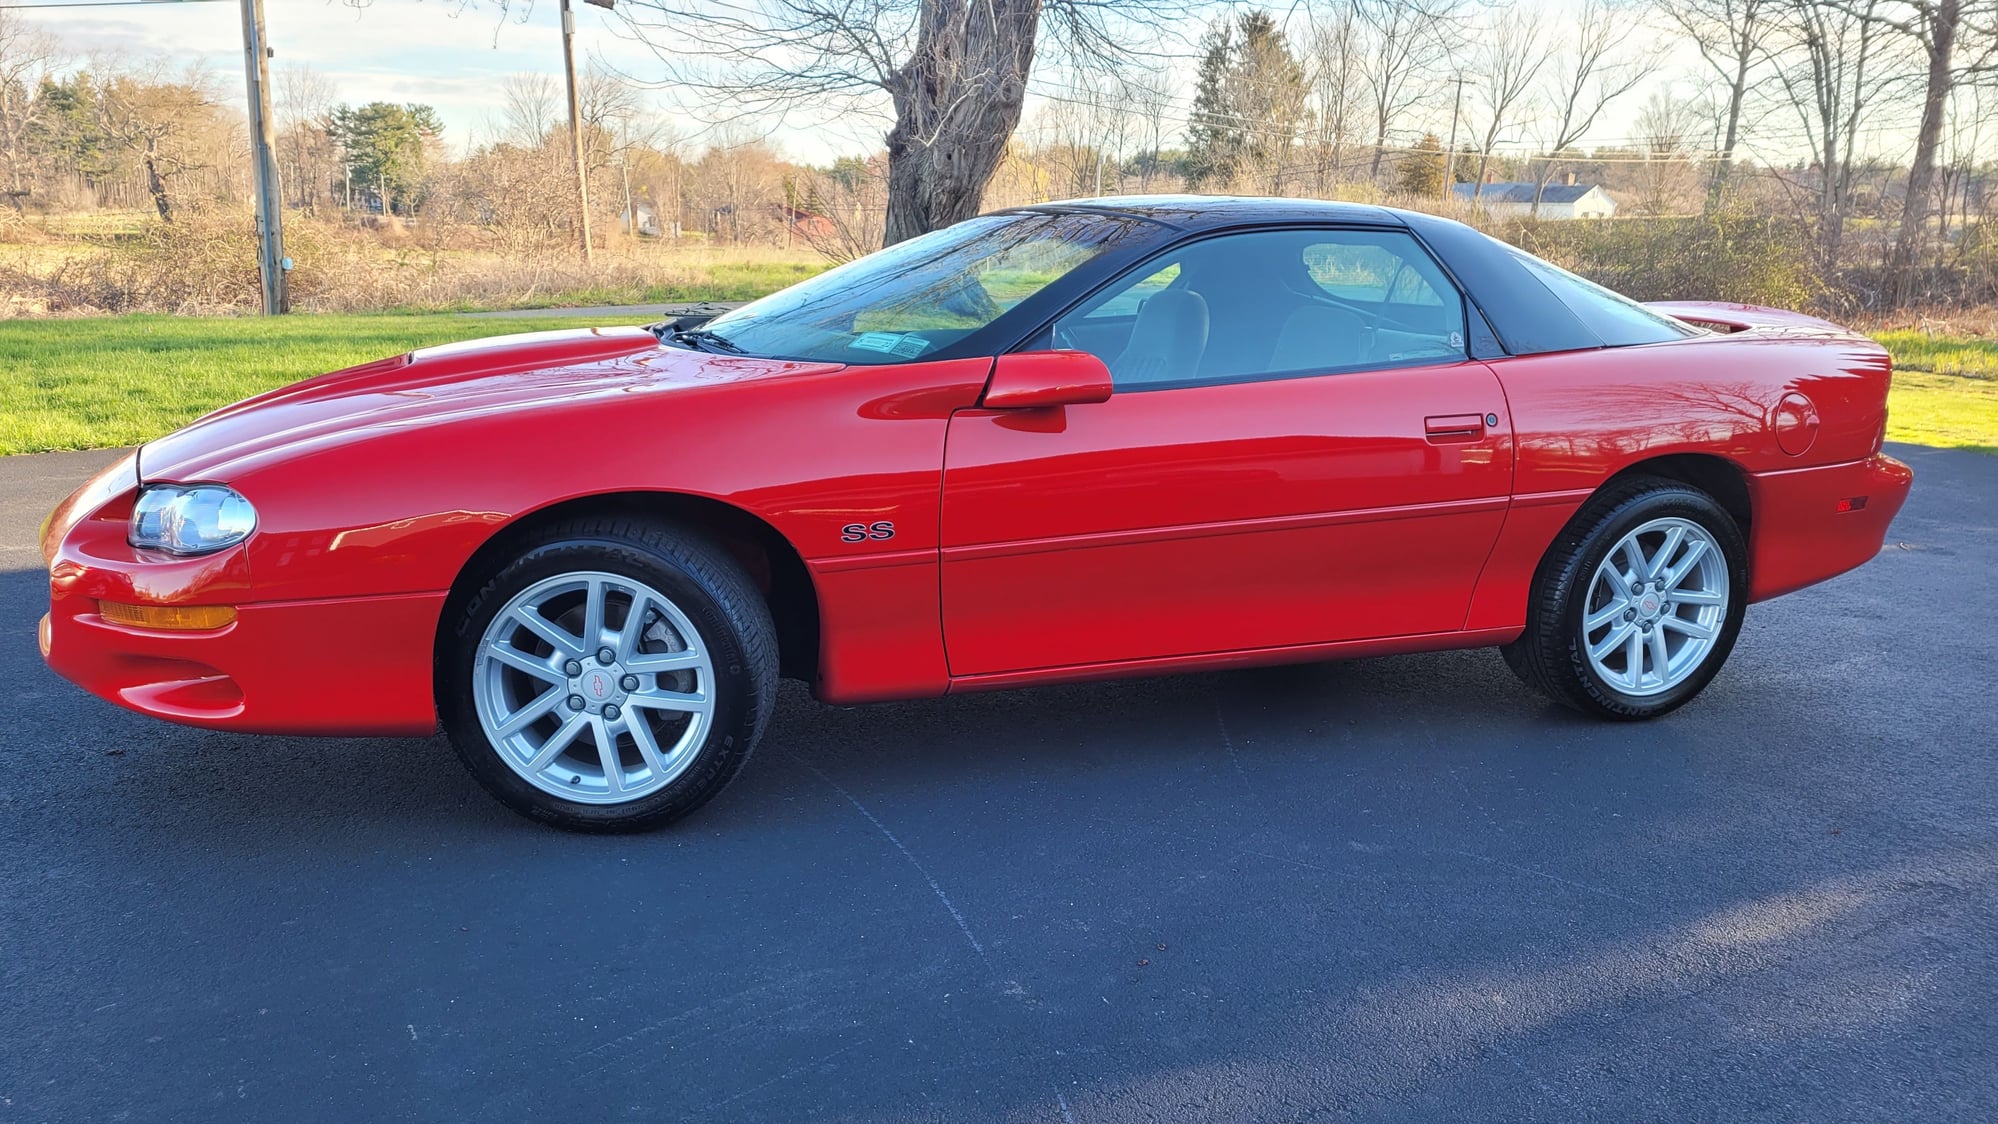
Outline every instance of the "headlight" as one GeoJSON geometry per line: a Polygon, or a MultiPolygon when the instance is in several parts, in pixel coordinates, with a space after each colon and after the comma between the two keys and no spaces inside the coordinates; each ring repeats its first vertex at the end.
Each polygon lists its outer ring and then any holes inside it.
{"type": "Polygon", "coordinates": [[[232,489],[218,484],[175,485],[161,484],[144,487],[135,501],[127,540],[135,547],[158,549],[183,556],[209,553],[237,544],[249,536],[256,527],[257,515],[249,501],[232,489]]]}

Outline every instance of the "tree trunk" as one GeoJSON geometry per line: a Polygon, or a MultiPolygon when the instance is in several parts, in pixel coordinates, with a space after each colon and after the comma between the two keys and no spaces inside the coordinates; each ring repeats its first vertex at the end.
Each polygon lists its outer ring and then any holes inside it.
{"type": "Polygon", "coordinates": [[[157,167],[153,144],[149,141],[144,152],[142,160],[149,190],[158,214],[163,222],[171,224],[174,220],[165,181],[157,167]]]}
{"type": "Polygon", "coordinates": [[[1721,205],[1735,150],[1739,141],[1739,127],[1748,84],[1748,76],[1752,60],[1748,52],[1744,49],[1739,55],[1735,76],[1730,88],[1724,144],[1718,163],[1711,181],[1705,205],[1706,214],[1712,215],[1721,205]]]}
{"type": "Polygon", "coordinates": [[[1959,0],[1940,0],[1931,11],[1926,47],[1927,73],[1924,104],[1909,175],[1903,213],[1889,269],[1887,303],[1889,308],[1900,308],[1914,296],[1917,251],[1926,231],[1934,187],[1936,156],[1940,142],[1945,109],[1953,84],[1952,53],[1960,16],[1959,0]]]}
{"type": "Polygon", "coordinates": [[[1555,163],[1551,159],[1544,164],[1535,181],[1535,190],[1529,213],[1529,218],[1537,220],[1540,216],[1540,212],[1545,188],[1549,183],[1554,173],[1555,163]]]}
{"type": "Polygon", "coordinates": [[[1041,0],[923,0],[917,44],[909,61],[886,82],[897,115],[888,137],[888,197],[884,244],[891,245],[974,216],[1019,121],[1041,13],[1041,0]]]}

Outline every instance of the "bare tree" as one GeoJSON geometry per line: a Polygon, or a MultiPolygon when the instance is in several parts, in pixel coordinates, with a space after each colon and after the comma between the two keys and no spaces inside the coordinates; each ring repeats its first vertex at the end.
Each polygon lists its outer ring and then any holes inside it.
{"type": "Polygon", "coordinates": [[[1537,218],[1544,190],[1569,149],[1587,136],[1610,106],[1644,82],[1657,68],[1657,55],[1638,48],[1634,40],[1642,43],[1643,27],[1632,0],[1584,0],[1569,13],[1573,26],[1552,60],[1549,98],[1554,122],[1537,178],[1531,213],[1537,218]]]}
{"type": "Polygon", "coordinates": [[[100,84],[96,97],[97,124],[104,134],[136,155],[144,172],[148,193],[162,222],[173,222],[172,185],[177,178],[202,166],[198,133],[213,126],[215,101],[211,77],[199,66],[189,67],[176,77],[166,74],[164,60],[136,72],[114,76],[100,84]]]}
{"type": "Polygon", "coordinates": [[[1127,79],[1125,89],[1135,122],[1136,135],[1144,147],[1138,170],[1140,192],[1151,191],[1153,178],[1160,172],[1160,159],[1172,110],[1171,85],[1164,74],[1144,73],[1127,79]]]}
{"type": "Polygon", "coordinates": [[[894,120],[886,136],[889,184],[886,242],[897,242],[973,215],[1020,119],[1030,69],[1039,53],[1069,72],[1114,67],[1140,52],[1130,45],[1157,41],[1172,14],[1190,9],[1190,0],[783,0],[742,0],[722,6],[698,0],[627,0],[615,9],[631,33],[654,48],[670,81],[708,93],[739,115],[808,109],[819,116],[851,108],[875,110],[884,94],[894,120]],[[1157,28],[1152,34],[1137,33],[1132,26],[1157,28]]]}
{"type": "Polygon", "coordinates": [[[1709,212],[1721,204],[1740,140],[1745,101],[1768,63],[1768,40],[1775,31],[1779,0],[1661,0],[1661,8],[1669,20],[1690,39],[1709,69],[1725,84],[1720,148],[1709,186],[1706,205],[1709,212]]]}
{"type": "Polygon", "coordinates": [[[1410,112],[1439,91],[1439,76],[1449,70],[1449,61],[1461,35],[1465,0],[1353,0],[1353,10],[1362,28],[1361,79],[1371,106],[1373,146],[1368,178],[1377,183],[1391,130],[1410,112]]]}
{"type": "Polygon", "coordinates": [[[1363,26],[1352,4],[1336,4],[1329,14],[1315,15],[1307,38],[1305,51],[1311,100],[1313,180],[1315,190],[1322,195],[1332,192],[1342,180],[1347,153],[1358,129],[1365,95],[1362,79],[1363,26]]]}
{"type": "Polygon", "coordinates": [[[829,170],[812,173],[809,195],[817,221],[807,224],[802,231],[806,241],[829,260],[843,263],[880,249],[881,218],[886,206],[886,162],[880,158],[866,159],[842,158],[829,170]]]}
{"type": "Polygon", "coordinates": [[[1817,0],[1784,0],[1782,15],[1783,35],[1771,46],[1781,61],[1775,72],[1785,97],[1797,114],[1811,160],[1811,189],[1818,226],[1820,268],[1830,272],[1840,264],[1844,230],[1854,183],[1861,129],[1876,105],[1905,73],[1904,60],[1890,51],[1885,27],[1873,16],[1886,0],[1860,0],[1856,8],[1835,7],[1817,0]]]}
{"type": "Polygon", "coordinates": [[[1638,114],[1635,123],[1635,137],[1642,149],[1643,163],[1637,168],[1640,191],[1638,211],[1651,215],[1663,215],[1675,212],[1689,191],[1693,173],[1689,140],[1699,123],[1699,113],[1693,103],[1679,97],[1669,88],[1655,89],[1638,114]]]}
{"type": "Polygon", "coordinates": [[[336,147],[331,136],[330,117],[338,102],[337,89],[331,79],[308,66],[285,66],[276,71],[274,106],[281,180],[289,186],[293,206],[311,207],[328,186],[337,163],[336,147]]]}
{"type": "Polygon", "coordinates": [[[546,74],[525,72],[508,75],[501,83],[501,135],[504,140],[523,147],[536,148],[545,143],[561,118],[561,97],[554,79],[546,74]]]}
{"type": "Polygon", "coordinates": [[[588,163],[599,168],[610,163],[624,143],[643,143],[642,122],[646,115],[644,91],[620,73],[594,60],[583,72],[579,80],[579,104],[588,163]]]}
{"type": "Polygon", "coordinates": [[[1547,23],[1542,9],[1493,8],[1487,25],[1477,36],[1478,44],[1472,56],[1473,101],[1477,111],[1479,159],[1472,197],[1481,196],[1491,158],[1497,145],[1522,126],[1520,119],[1531,104],[1531,96],[1549,60],[1547,23]]]}
{"type": "Polygon", "coordinates": [[[1856,3],[1852,0],[1834,0],[1842,12],[1879,24],[1906,38],[1918,48],[1922,67],[1922,106],[1908,178],[1900,224],[1889,269],[1887,304],[1897,308],[1912,296],[1916,250],[1925,234],[1934,199],[1937,161],[1949,99],[1960,81],[1992,72],[1998,61],[1998,37],[1992,25],[1998,12],[1988,0],[1889,0],[1885,3],[1856,3]]]}
{"type": "Polygon", "coordinates": [[[28,191],[24,165],[29,158],[23,144],[35,125],[44,103],[34,95],[40,80],[61,63],[63,52],[57,39],[9,9],[0,9],[0,161],[4,161],[7,199],[17,211],[23,208],[28,191]]]}
{"type": "Polygon", "coordinates": [[[1090,196],[1118,190],[1125,151],[1140,125],[1126,108],[1128,95],[1125,85],[1103,76],[1089,75],[1041,111],[1033,124],[1039,159],[1059,169],[1065,185],[1060,190],[1067,195],[1090,196]]]}
{"type": "Polygon", "coordinates": [[[1974,87],[1959,91],[1951,100],[1949,117],[1937,170],[1937,213],[1939,241],[1947,246],[1952,222],[1960,216],[1964,225],[1968,227],[1973,184],[1977,177],[1976,159],[1987,123],[1985,119],[1986,108],[1982,103],[1983,90],[1974,87]]]}

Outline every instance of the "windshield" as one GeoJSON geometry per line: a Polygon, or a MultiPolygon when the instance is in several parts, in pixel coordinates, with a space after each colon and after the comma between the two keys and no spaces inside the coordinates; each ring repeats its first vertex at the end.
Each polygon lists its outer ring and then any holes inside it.
{"type": "Polygon", "coordinates": [[[1020,213],[983,216],[886,248],[716,318],[704,326],[721,347],[752,355],[860,364],[893,364],[921,359],[989,325],[1008,310],[1111,247],[1143,221],[1118,215],[1020,213]]]}

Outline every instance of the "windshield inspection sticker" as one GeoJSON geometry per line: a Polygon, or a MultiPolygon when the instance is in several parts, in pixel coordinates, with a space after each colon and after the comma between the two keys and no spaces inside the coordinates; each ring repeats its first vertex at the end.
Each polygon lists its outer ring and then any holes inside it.
{"type": "Polygon", "coordinates": [[[895,355],[904,358],[913,358],[921,354],[930,345],[922,337],[911,334],[887,332],[865,332],[848,344],[850,348],[895,355]]]}

